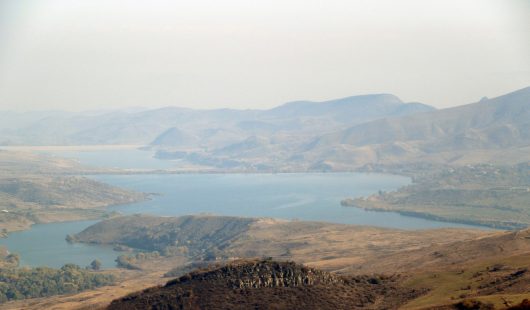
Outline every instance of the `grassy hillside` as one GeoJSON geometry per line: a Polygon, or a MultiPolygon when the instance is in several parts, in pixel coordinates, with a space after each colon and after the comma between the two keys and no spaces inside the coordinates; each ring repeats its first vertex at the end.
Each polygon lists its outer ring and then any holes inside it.
{"type": "Polygon", "coordinates": [[[146,251],[158,251],[164,253],[183,253],[191,257],[202,256],[221,251],[237,238],[248,231],[250,224],[255,220],[243,218],[206,216],[185,216],[176,218],[135,215],[116,218],[98,223],[75,235],[75,240],[80,242],[91,243],[121,245],[146,251]]]}
{"type": "Polygon", "coordinates": [[[393,257],[396,270],[406,270],[412,276],[402,284],[408,287],[430,287],[430,292],[406,305],[406,309],[423,309],[433,305],[444,305],[453,304],[459,301],[472,299],[494,304],[497,309],[504,309],[508,306],[513,306],[526,298],[530,298],[530,231],[525,230],[514,232],[504,233],[474,240],[443,245],[435,245],[419,250],[407,251],[400,253],[393,257]]]}
{"type": "Polygon", "coordinates": [[[398,212],[402,214],[447,221],[484,225],[492,227],[507,229],[519,229],[530,226],[530,207],[528,203],[530,199],[530,163],[524,163],[513,166],[472,165],[462,167],[440,167],[430,166],[411,168],[408,172],[402,167],[386,168],[386,172],[408,173],[413,175],[413,184],[402,188],[394,192],[386,193],[381,192],[368,197],[353,199],[346,199],[341,202],[345,206],[358,207],[370,210],[398,212]]]}
{"type": "Polygon", "coordinates": [[[70,176],[69,174],[82,171],[87,172],[91,169],[82,167],[71,161],[48,156],[29,153],[0,151],[0,231],[4,234],[10,231],[26,229],[35,223],[46,223],[60,221],[101,218],[107,215],[106,206],[129,203],[146,199],[145,194],[128,191],[92,180],[84,177],[70,176]]]}
{"type": "MultiPolygon", "coordinates": [[[[295,222],[256,221],[238,238],[234,239],[225,251],[232,254],[237,253],[242,257],[269,253],[279,259],[292,259],[314,266],[319,266],[347,278],[354,274],[360,279],[367,279],[375,273],[401,276],[378,279],[391,279],[392,287],[383,288],[384,296],[372,296],[379,300],[392,299],[394,295],[407,296],[403,309],[429,309],[436,306],[457,309],[455,305],[462,302],[469,303],[473,300],[495,305],[499,309],[504,309],[507,305],[514,305],[529,297],[530,231],[508,232],[474,232],[462,230],[430,230],[409,232],[333,224],[295,222]],[[404,292],[416,292],[411,296],[404,292]]],[[[161,289],[156,288],[132,295],[116,302],[115,306],[134,306],[137,301],[143,307],[148,300],[163,303],[172,301],[210,304],[211,299],[194,289],[197,299],[190,300],[183,297],[187,291],[180,291],[185,287],[207,286],[231,296],[233,283],[250,283],[242,299],[227,298],[229,303],[252,301],[256,299],[268,300],[271,294],[291,297],[296,300],[304,299],[313,300],[305,294],[319,294],[309,288],[297,293],[276,288],[269,292],[269,287],[262,287],[262,283],[269,283],[268,278],[260,275],[260,271],[269,269],[258,267],[247,282],[244,272],[236,272],[229,267],[224,267],[225,258],[208,262],[216,266],[185,276],[161,289]]],[[[340,292],[371,294],[380,294],[375,285],[367,290],[358,288],[365,282],[357,280],[354,287],[338,288],[330,284],[320,287],[319,291],[331,300],[335,300],[340,292]]],[[[379,308],[369,303],[360,303],[354,307],[379,308]]],[[[248,273],[253,267],[249,266],[241,269],[248,273]]],[[[345,302],[350,307],[348,296],[343,296],[345,302]]],[[[340,305],[331,302],[331,306],[342,309],[340,305]]],[[[357,302],[364,298],[356,294],[357,302]]]]}
{"type": "MultiPolygon", "coordinates": [[[[354,265],[359,266],[375,257],[391,254],[406,249],[413,249],[433,243],[445,243],[457,240],[468,240],[479,236],[488,235],[488,231],[450,229],[428,230],[420,232],[400,230],[327,223],[290,221],[264,219],[211,216],[156,217],[144,215],[133,215],[114,218],[97,223],[74,236],[75,241],[80,242],[112,245],[124,249],[133,248],[147,252],[158,251],[161,255],[160,260],[169,262],[175,258],[186,258],[187,262],[204,261],[222,261],[237,258],[260,257],[272,257],[280,259],[290,259],[314,265],[326,270],[336,270],[354,265]]],[[[156,264],[152,266],[149,260],[136,260],[134,265],[147,270],[161,267],[156,264]]]]}
{"type": "MultiPolygon", "coordinates": [[[[398,304],[403,309],[506,309],[530,298],[530,230],[513,232],[499,232],[471,239],[442,243],[421,243],[415,248],[402,249],[391,253],[375,255],[364,261],[335,271],[333,275],[307,267],[298,266],[292,263],[279,263],[267,260],[219,263],[195,271],[168,282],[164,287],[158,287],[135,293],[113,302],[108,309],[130,309],[184,305],[211,308],[247,308],[250,304],[267,309],[271,305],[281,305],[280,309],[289,308],[312,309],[330,308],[345,309],[364,308],[368,309],[395,308],[398,304]]],[[[342,258],[348,258],[348,254],[342,252],[342,258]]],[[[328,233],[327,238],[329,244],[332,235],[328,233]]],[[[417,235],[425,233],[418,230],[417,235]]],[[[445,236],[439,230],[438,235],[445,236]]]]}

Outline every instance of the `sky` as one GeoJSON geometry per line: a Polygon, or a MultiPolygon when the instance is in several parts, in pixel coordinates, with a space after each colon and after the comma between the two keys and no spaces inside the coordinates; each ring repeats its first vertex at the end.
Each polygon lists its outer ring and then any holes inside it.
{"type": "Polygon", "coordinates": [[[484,96],[495,97],[530,85],[530,0],[265,0],[188,0],[0,0],[0,110],[91,110],[104,108],[176,106],[198,108],[266,109],[293,100],[324,100],[371,93],[393,93],[405,101],[422,102],[440,108],[460,105],[477,101],[484,96]]]}

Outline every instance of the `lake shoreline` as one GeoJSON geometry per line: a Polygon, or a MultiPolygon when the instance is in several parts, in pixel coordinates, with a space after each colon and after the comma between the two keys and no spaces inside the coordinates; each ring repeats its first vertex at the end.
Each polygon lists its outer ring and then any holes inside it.
{"type": "MultiPolygon", "coordinates": [[[[35,225],[42,225],[60,223],[91,221],[96,221],[108,219],[120,215],[115,213],[109,208],[132,203],[137,203],[148,200],[149,200],[151,196],[159,195],[156,193],[142,193],[146,197],[143,199],[134,199],[130,202],[125,202],[121,204],[109,204],[101,207],[90,209],[85,209],[65,210],[71,212],[62,217],[58,217],[56,220],[42,221],[29,221],[25,223],[18,223],[20,222],[13,223],[18,227],[14,229],[7,229],[0,233],[0,241],[3,239],[8,238],[11,233],[29,230],[35,225]]],[[[11,214],[17,214],[20,212],[12,211],[11,214]]]]}
{"type": "MultiPolygon", "coordinates": [[[[103,210],[100,216],[76,219],[72,221],[49,221],[48,228],[37,228],[53,230],[63,226],[74,227],[68,231],[57,233],[55,239],[49,241],[67,250],[65,238],[67,234],[76,233],[76,223],[80,223],[87,219],[99,221],[106,219],[102,215],[114,213],[124,215],[140,213],[158,216],[180,216],[192,214],[210,213],[220,216],[233,216],[257,218],[272,218],[305,222],[320,222],[344,224],[355,226],[380,227],[407,230],[456,227],[478,229],[455,223],[446,223],[403,216],[395,212],[375,213],[364,211],[346,210],[340,206],[340,200],[346,197],[357,197],[371,195],[379,190],[392,191],[411,183],[411,177],[390,172],[326,171],[308,171],[299,169],[274,171],[257,171],[246,169],[203,169],[199,167],[191,167],[185,170],[169,168],[167,162],[152,158],[149,152],[139,150],[132,146],[110,146],[105,150],[93,152],[96,146],[77,153],[68,149],[63,153],[41,151],[52,159],[66,157],[75,161],[80,165],[73,165],[67,170],[51,170],[47,175],[59,175],[82,176],[127,191],[141,193],[143,198],[121,204],[109,204],[97,210],[103,210]],[[97,164],[101,168],[92,168],[97,164]]],[[[36,232],[33,226],[29,226],[29,230],[24,231],[38,240],[41,236],[36,232]]],[[[64,259],[76,262],[75,258],[67,259],[70,252],[64,252],[64,259]]],[[[34,255],[28,247],[22,255],[34,255]]],[[[49,240],[42,240],[44,245],[49,240]]],[[[40,152],[34,149],[35,154],[40,152]]]]}
{"type": "Polygon", "coordinates": [[[349,208],[357,208],[369,212],[396,213],[405,216],[418,218],[440,222],[452,223],[456,223],[473,226],[479,229],[488,229],[504,231],[505,230],[514,230],[523,229],[528,226],[515,226],[519,223],[485,223],[471,220],[455,219],[450,219],[428,213],[424,212],[417,211],[395,210],[390,209],[382,207],[366,206],[360,206],[355,204],[355,200],[349,203],[349,199],[344,199],[346,200],[341,201],[341,206],[349,208]]]}

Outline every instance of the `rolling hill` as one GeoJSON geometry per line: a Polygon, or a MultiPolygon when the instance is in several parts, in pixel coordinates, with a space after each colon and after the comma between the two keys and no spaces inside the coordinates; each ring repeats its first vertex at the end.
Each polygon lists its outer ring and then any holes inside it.
{"type": "Polygon", "coordinates": [[[396,96],[389,94],[374,94],[355,96],[321,102],[307,101],[296,101],[287,103],[280,106],[264,112],[263,114],[265,118],[302,118],[313,117],[317,118],[326,117],[344,123],[362,123],[369,119],[377,119],[382,117],[397,116],[412,113],[435,110],[430,106],[418,103],[404,103],[396,96]]]}
{"type": "Polygon", "coordinates": [[[395,118],[384,118],[358,125],[317,138],[307,145],[302,153],[309,159],[315,161],[322,160],[334,165],[359,165],[371,163],[419,162],[423,161],[445,163],[464,163],[486,161],[505,160],[509,162],[521,155],[520,162],[529,157],[522,154],[530,145],[530,87],[495,98],[482,100],[472,104],[395,118]],[[502,153],[503,157],[497,157],[502,153]]]}

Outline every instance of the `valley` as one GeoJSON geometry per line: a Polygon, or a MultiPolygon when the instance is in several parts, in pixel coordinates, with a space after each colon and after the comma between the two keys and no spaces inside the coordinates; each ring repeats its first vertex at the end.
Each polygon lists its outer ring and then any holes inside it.
{"type": "Polygon", "coordinates": [[[428,0],[242,1],[0,0],[0,310],[454,310],[530,310],[530,0],[428,0]]]}
{"type": "Polygon", "coordinates": [[[220,291],[226,298],[226,306],[261,300],[288,307],[308,301],[327,300],[320,308],[391,308],[399,304],[402,309],[461,309],[466,305],[504,309],[528,299],[529,213],[528,101],[530,93],[528,88],[505,95],[456,108],[437,110],[425,105],[405,102],[386,94],[350,97],[324,102],[294,102],[269,110],[200,110],[169,108],[145,111],[84,114],[51,112],[43,118],[25,113],[10,116],[21,120],[16,130],[0,129],[0,135],[9,146],[0,151],[0,227],[8,245],[1,249],[2,274],[7,277],[2,309],[45,308],[64,309],[143,308],[148,300],[157,300],[162,304],[175,296],[178,305],[213,307],[215,299],[206,291],[220,291]],[[58,291],[50,292],[18,286],[26,271],[58,280],[58,291]],[[82,279],[73,288],[62,282],[72,271],[82,279]],[[59,253],[82,267],[54,262],[53,255],[59,253]],[[47,257],[27,259],[35,246],[47,257]],[[63,228],[51,229],[40,224],[66,222],[63,228]],[[38,268],[40,262],[56,268],[38,268]],[[23,255],[9,252],[16,247],[23,255]]]}

